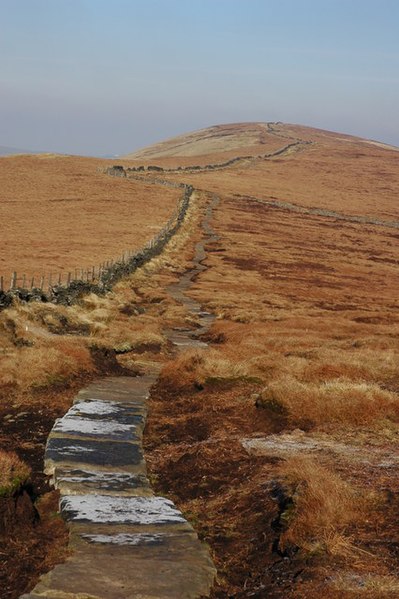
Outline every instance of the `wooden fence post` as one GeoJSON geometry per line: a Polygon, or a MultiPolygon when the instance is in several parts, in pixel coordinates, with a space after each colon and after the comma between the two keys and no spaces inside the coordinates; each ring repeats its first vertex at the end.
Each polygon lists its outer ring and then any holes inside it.
{"type": "Polygon", "coordinates": [[[36,277],[32,276],[31,280],[31,284],[30,288],[33,289],[34,287],[34,278],[36,277]]]}
{"type": "Polygon", "coordinates": [[[1,274],[0,279],[0,291],[3,292],[4,290],[4,284],[3,277],[1,274]]]}
{"type": "Polygon", "coordinates": [[[11,289],[15,289],[16,287],[17,277],[17,273],[15,272],[13,272],[11,277],[10,288],[11,289]]]}
{"type": "Polygon", "coordinates": [[[40,288],[41,292],[43,290],[44,282],[44,277],[42,274],[40,282],[40,288]]]}
{"type": "Polygon", "coordinates": [[[26,287],[26,276],[24,273],[23,278],[22,285],[22,289],[25,289],[26,287]]]}

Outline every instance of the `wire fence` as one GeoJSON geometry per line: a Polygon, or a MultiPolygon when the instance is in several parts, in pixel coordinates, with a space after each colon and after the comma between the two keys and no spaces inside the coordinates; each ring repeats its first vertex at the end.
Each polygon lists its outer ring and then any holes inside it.
{"type": "MultiPolygon", "coordinates": [[[[96,265],[83,268],[76,268],[72,271],[66,271],[43,273],[39,275],[33,275],[19,274],[16,270],[8,276],[0,275],[0,293],[3,297],[7,295],[16,295],[22,299],[29,300],[33,296],[37,297],[46,296],[51,302],[63,290],[82,288],[98,287],[99,289],[110,286],[124,275],[130,273],[160,252],[179,227],[186,213],[193,190],[192,186],[179,184],[185,190],[178,203],[177,208],[162,229],[139,250],[128,250],[115,259],[108,260],[96,265]]],[[[4,303],[0,301],[0,309],[4,303]]]]}

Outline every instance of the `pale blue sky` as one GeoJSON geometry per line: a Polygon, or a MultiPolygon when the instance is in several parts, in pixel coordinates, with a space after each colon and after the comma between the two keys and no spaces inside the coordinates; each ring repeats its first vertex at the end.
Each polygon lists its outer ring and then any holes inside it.
{"type": "Polygon", "coordinates": [[[351,133],[399,145],[399,0],[0,0],[0,145],[70,153],[97,154],[125,153],[161,139],[214,124],[231,122],[280,120],[351,133]]]}

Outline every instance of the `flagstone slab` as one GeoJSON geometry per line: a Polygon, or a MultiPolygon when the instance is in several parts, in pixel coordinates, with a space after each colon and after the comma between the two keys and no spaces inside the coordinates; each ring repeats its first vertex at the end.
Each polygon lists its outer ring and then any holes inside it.
{"type": "Polygon", "coordinates": [[[65,519],[72,522],[86,522],[102,524],[145,524],[160,525],[172,523],[184,523],[185,519],[179,510],[174,506],[173,502],[162,497],[129,497],[94,495],[72,495],[62,497],[60,503],[61,512],[65,519]]]}
{"type": "Polygon", "coordinates": [[[208,594],[215,574],[215,570],[206,550],[199,542],[188,536],[187,539],[175,539],[169,543],[146,543],[126,545],[113,545],[98,543],[87,543],[81,551],[77,550],[67,562],[58,566],[42,579],[31,594],[24,596],[24,599],[190,599],[197,599],[208,594]]]}
{"type": "Polygon", "coordinates": [[[178,538],[182,535],[189,536],[196,540],[198,537],[191,525],[187,520],[183,520],[166,522],[160,524],[155,521],[151,523],[129,523],[117,522],[113,523],[105,522],[95,522],[79,520],[70,521],[69,524],[71,547],[81,547],[84,538],[88,536],[95,535],[113,536],[118,535],[134,535],[147,534],[151,535],[160,534],[165,535],[171,538],[174,537],[178,538]]]}
{"type": "Polygon", "coordinates": [[[143,455],[141,444],[129,442],[102,441],[82,439],[77,440],[72,438],[56,437],[50,436],[46,449],[46,471],[49,472],[48,464],[52,463],[54,468],[57,463],[72,463],[102,466],[121,466],[138,465],[143,463],[143,455]]]}
{"type": "Polygon", "coordinates": [[[171,330],[168,334],[168,338],[175,346],[183,348],[191,348],[200,349],[208,347],[207,344],[197,339],[192,337],[181,331],[171,330]]]}
{"type": "Polygon", "coordinates": [[[140,473],[136,474],[132,473],[108,470],[97,470],[65,468],[57,468],[54,474],[55,487],[59,489],[62,495],[72,495],[93,494],[129,496],[146,496],[154,494],[145,475],[140,473]]]}
{"type": "Polygon", "coordinates": [[[86,397],[80,397],[69,410],[69,415],[79,415],[83,417],[98,418],[107,418],[112,417],[116,418],[140,416],[145,417],[147,413],[146,398],[142,397],[136,399],[132,398],[128,401],[110,400],[108,391],[101,394],[97,393],[86,397]]]}
{"type": "Polygon", "coordinates": [[[63,418],[57,420],[52,431],[52,436],[60,436],[94,438],[100,438],[104,440],[113,440],[118,441],[123,440],[127,441],[138,440],[141,438],[141,432],[135,424],[127,424],[121,423],[116,420],[106,419],[101,419],[96,421],[90,418],[85,418],[68,414],[63,418]]]}

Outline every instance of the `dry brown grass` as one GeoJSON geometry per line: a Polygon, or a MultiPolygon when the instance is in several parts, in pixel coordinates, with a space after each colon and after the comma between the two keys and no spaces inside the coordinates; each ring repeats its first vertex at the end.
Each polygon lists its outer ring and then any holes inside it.
{"type": "Polygon", "coordinates": [[[0,266],[0,275],[4,275],[6,286],[13,270],[30,277],[36,274],[36,285],[42,273],[74,272],[76,268],[92,268],[104,261],[118,258],[124,251],[139,249],[158,232],[174,210],[181,191],[134,181],[111,177],[99,171],[113,163],[109,161],[69,156],[18,156],[0,158],[0,220],[2,224],[2,254],[0,266]]]}
{"type": "MultiPolygon", "coordinates": [[[[300,596],[310,599],[333,595],[333,580],[352,567],[373,582],[382,589],[396,588],[386,574],[397,567],[397,469],[361,460],[362,447],[384,447],[385,454],[398,449],[399,342],[394,328],[399,321],[397,230],[295,213],[257,203],[246,196],[283,200],[354,214],[375,215],[388,219],[399,218],[393,198],[399,190],[396,166],[397,152],[351,138],[294,127],[279,127],[274,142],[285,146],[289,134],[315,140],[316,144],[290,156],[213,173],[168,175],[220,194],[222,201],[214,213],[214,227],[221,239],[208,248],[207,269],[197,277],[189,293],[218,317],[208,337],[215,344],[212,350],[182,354],[163,368],[150,442],[157,447],[150,459],[154,473],[164,478],[166,490],[195,515],[202,534],[211,542],[222,574],[218,599],[231,593],[260,592],[256,585],[264,580],[270,596],[300,596]],[[273,458],[249,455],[240,443],[240,438],[277,433],[295,427],[302,427],[355,446],[358,459],[349,463],[322,452],[320,462],[299,457],[282,465],[273,458]],[[267,484],[277,476],[293,489],[295,502],[279,546],[294,545],[302,548],[303,562],[284,561],[272,582],[276,555],[272,552],[274,505],[267,484]],[[369,506],[358,500],[374,489],[376,498],[372,519],[369,506]],[[311,580],[301,580],[295,573],[311,568],[311,580]],[[254,393],[262,404],[262,390],[267,409],[256,408],[254,393]],[[211,380],[229,380],[229,386],[212,385],[211,380]]],[[[204,199],[200,194],[182,230],[163,253],[104,298],[89,297],[73,308],[17,307],[0,318],[3,329],[5,372],[11,372],[15,355],[25,356],[26,363],[36,347],[43,372],[58,359],[56,376],[67,376],[80,360],[73,357],[94,344],[124,350],[134,365],[137,346],[160,343],[159,362],[169,357],[161,327],[181,326],[185,315],[164,290],[189,265],[204,199]],[[56,354],[63,326],[70,329],[61,357],[56,354]]],[[[23,389],[38,379],[20,369],[10,378],[23,389]]],[[[336,596],[356,598],[356,588],[345,576],[336,596]]],[[[194,161],[192,155],[185,160],[163,157],[164,165],[194,161]]],[[[220,162],[220,153],[200,158],[220,162]]],[[[37,372],[33,359],[31,373],[37,372]]]]}
{"type": "Polygon", "coordinates": [[[7,452],[0,449],[0,497],[11,494],[19,487],[21,483],[26,482],[30,474],[30,468],[13,452],[7,452]]]}
{"type": "Polygon", "coordinates": [[[326,551],[334,555],[339,554],[348,555],[351,551],[351,540],[343,534],[349,524],[353,525],[359,515],[359,509],[355,508],[358,501],[355,490],[335,473],[319,464],[312,458],[299,456],[286,461],[279,467],[279,472],[290,491],[291,502],[280,518],[281,523],[285,525],[285,529],[280,538],[280,547],[283,551],[288,545],[294,545],[310,553],[326,551]]]}
{"type": "Polygon", "coordinates": [[[248,369],[245,364],[233,361],[224,357],[219,351],[212,349],[205,350],[188,350],[178,356],[165,365],[161,373],[161,384],[165,385],[168,389],[180,390],[184,388],[190,388],[194,386],[203,386],[210,379],[225,379],[229,380],[246,377],[248,374],[248,369]]]}
{"type": "Polygon", "coordinates": [[[200,213],[199,205],[204,201],[199,196],[194,201],[181,230],[171,241],[161,256],[156,257],[129,277],[115,285],[113,291],[101,296],[90,293],[73,306],[66,306],[35,302],[28,304],[16,302],[14,306],[0,312],[0,390],[7,388],[13,390],[13,401],[18,396],[22,402],[32,400],[25,392],[67,385],[76,377],[92,376],[97,371],[91,351],[92,347],[108,349],[132,357],[121,359],[124,367],[135,371],[136,353],[153,352],[157,354],[167,352],[166,341],[162,328],[168,324],[181,322],[183,312],[159,285],[174,281],[175,273],[187,265],[184,248],[197,223],[200,213]],[[178,254],[178,258],[171,263],[171,256],[178,254]],[[156,274],[164,268],[162,278],[156,274]]]}
{"type": "Polygon", "coordinates": [[[213,163],[217,155],[216,162],[222,162],[240,155],[267,154],[281,147],[281,140],[270,133],[266,124],[262,123],[244,123],[240,125],[222,125],[173,138],[125,156],[123,160],[130,159],[138,164],[161,164],[166,167],[172,168],[177,166],[204,165],[213,163]]]}
{"type": "MultiPolygon", "coordinates": [[[[253,576],[265,581],[269,597],[281,596],[285,573],[301,568],[311,569],[311,581],[291,580],[283,596],[313,599],[323,596],[356,598],[356,587],[345,578],[338,592],[331,582],[349,566],[370,582],[374,579],[377,588],[364,596],[377,597],[379,583],[382,597],[398,583],[386,578],[387,570],[397,568],[395,516],[397,471],[384,463],[371,465],[366,458],[374,445],[395,456],[398,450],[399,344],[395,329],[399,322],[397,229],[337,220],[321,215],[306,215],[254,202],[250,196],[390,220],[399,220],[395,201],[399,191],[396,151],[352,138],[295,127],[279,127],[280,133],[311,139],[317,143],[291,155],[216,172],[180,175],[196,186],[221,195],[221,203],[215,211],[213,225],[221,240],[208,247],[207,270],[196,279],[189,294],[218,317],[208,337],[215,345],[211,352],[187,352],[165,367],[161,379],[177,406],[174,418],[168,401],[157,405],[155,441],[164,438],[171,457],[170,469],[182,467],[208,443],[216,466],[208,464],[207,481],[217,480],[218,460],[224,459],[225,448],[218,448],[217,436],[222,428],[232,444],[240,430],[255,436],[297,428],[311,429],[356,448],[357,461],[336,460],[326,451],[320,451],[320,462],[299,457],[276,470],[297,490],[293,515],[280,543],[297,545],[313,559],[303,564],[288,561],[270,587],[264,564],[253,576]],[[205,384],[208,377],[233,377],[240,373],[228,391],[205,384]],[[263,381],[244,394],[240,374],[263,381]],[[363,501],[371,489],[377,500],[373,507],[363,501]],[[254,390],[260,407],[263,401],[269,409],[255,408],[254,390]],[[201,431],[200,442],[195,445],[196,431],[201,431]],[[198,402],[198,412],[193,415],[193,403],[198,402]]],[[[241,559],[254,564],[250,547],[259,529],[237,532],[241,543],[225,542],[211,531],[223,520],[240,527],[240,515],[235,513],[231,496],[216,486],[208,502],[201,497],[202,480],[199,476],[200,491],[189,505],[209,536],[233,582],[239,566],[232,553],[242,550],[241,559]]],[[[234,498],[234,505],[250,505],[257,494],[249,479],[244,479],[234,498]]],[[[239,592],[232,581],[230,587],[219,583],[226,593],[239,592]]],[[[247,463],[243,456],[236,457],[237,472],[247,463]]],[[[185,493],[172,486],[176,495],[185,503],[185,493]]],[[[229,483],[236,489],[237,482],[231,469],[229,483]]],[[[168,483],[172,476],[164,466],[162,473],[168,483]]],[[[267,539],[273,534],[268,527],[263,533],[267,539]]],[[[216,589],[214,597],[228,596],[216,589]]],[[[265,467],[275,458],[264,458],[265,467]]]]}
{"type": "Polygon", "coordinates": [[[332,582],[332,590],[337,590],[337,596],[351,599],[357,597],[360,599],[395,599],[399,594],[399,584],[397,578],[392,575],[367,574],[363,575],[353,571],[349,571],[334,578],[332,582]]]}
{"type": "MultiPolygon", "coordinates": [[[[221,171],[180,175],[195,186],[222,194],[236,194],[291,202],[302,206],[328,209],[350,214],[360,214],[377,216],[390,220],[399,220],[397,204],[391,200],[399,193],[399,177],[397,169],[398,149],[378,146],[360,139],[303,127],[292,127],[283,125],[275,127],[281,137],[272,136],[279,148],[292,141],[284,136],[288,135],[315,143],[298,152],[264,161],[261,160],[251,164],[241,165],[221,171]]],[[[208,162],[219,162],[218,153],[208,157],[208,162]]],[[[248,154],[258,154],[257,148],[249,148],[248,154]]],[[[162,159],[156,159],[156,163],[162,165],[162,159]]],[[[174,174],[172,178],[176,179],[180,176],[174,174]]]]}
{"type": "Polygon", "coordinates": [[[301,425],[306,427],[327,424],[357,426],[384,426],[387,419],[398,423],[399,415],[399,400],[398,395],[382,389],[377,384],[358,383],[342,380],[329,380],[319,384],[303,383],[290,376],[284,379],[272,382],[261,392],[258,405],[272,412],[279,413],[290,425],[301,425]]]}

